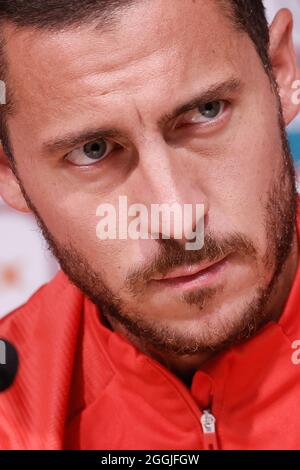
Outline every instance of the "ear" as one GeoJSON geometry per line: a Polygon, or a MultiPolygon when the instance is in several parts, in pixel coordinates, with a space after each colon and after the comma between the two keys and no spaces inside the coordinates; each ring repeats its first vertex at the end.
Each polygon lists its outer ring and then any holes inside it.
{"type": "Polygon", "coordinates": [[[291,12],[287,9],[281,9],[277,14],[270,27],[270,46],[269,53],[273,68],[275,78],[278,84],[281,100],[285,124],[288,125],[296,116],[300,110],[300,70],[297,61],[296,54],[293,43],[293,17],[291,12]]]}
{"type": "Polygon", "coordinates": [[[25,200],[23,196],[18,182],[16,177],[13,172],[10,165],[9,160],[2,147],[0,142],[0,195],[7,204],[13,208],[21,212],[31,212],[27,205],[25,200]]]}

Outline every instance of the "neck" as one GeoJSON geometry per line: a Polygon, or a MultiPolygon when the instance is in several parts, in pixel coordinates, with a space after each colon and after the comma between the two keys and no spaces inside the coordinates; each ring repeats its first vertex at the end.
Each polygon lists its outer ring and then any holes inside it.
{"type": "Polygon", "coordinates": [[[273,321],[278,322],[283,314],[284,312],[286,303],[294,281],[296,275],[299,259],[299,243],[298,234],[295,230],[294,237],[292,247],[289,256],[286,261],[283,267],[282,271],[274,288],[274,292],[270,300],[269,304],[267,308],[267,313],[268,317],[273,321]]]}
{"type": "MultiPolygon", "coordinates": [[[[193,355],[179,356],[173,353],[166,354],[146,345],[138,338],[133,335],[121,324],[109,316],[107,320],[113,330],[119,332],[130,340],[139,350],[153,358],[165,366],[185,383],[187,387],[191,386],[194,373],[205,363],[217,353],[210,351],[193,355]]],[[[294,237],[291,251],[284,265],[281,273],[273,290],[274,291],[267,307],[266,317],[273,321],[278,322],[284,311],[285,305],[293,283],[297,269],[298,263],[298,236],[296,231],[294,237]]]]}

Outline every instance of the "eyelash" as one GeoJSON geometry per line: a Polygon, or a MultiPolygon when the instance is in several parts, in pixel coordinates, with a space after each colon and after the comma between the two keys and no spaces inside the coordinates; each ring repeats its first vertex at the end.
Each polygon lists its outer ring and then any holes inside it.
{"type": "MultiPolygon", "coordinates": [[[[194,127],[203,129],[204,128],[215,126],[217,124],[224,118],[226,117],[228,109],[229,109],[231,103],[227,100],[223,100],[219,99],[220,100],[215,100],[212,102],[221,102],[222,104],[222,111],[219,116],[215,118],[210,121],[205,122],[183,123],[184,124],[176,128],[176,123],[181,120],[183,121],[183,116],[179,117],[175,124],[174,130],[178,129],[179,131],[181,128],[185,129],[188,127],[194,128],[194,127]]],[[[192,113],[199,109],[201,105],[200,105],[185,113],[185,115],[192,113]]]]}
{"type": "MultiPolygon", "coordinates": [[[[201,105],[198,105],[189,111],[186,112],[176,120],[174,126],[172,126],[172,130],[176,130],[180,132],[180,129],[193,128],[197,127],[205,128],[216,126],[221,121],[226,118],[227,112],[231,103],[227,100],[217,99],[210,103],[223,102],[223,107],[222,111],[221,116],[217,117],[211,121],[208,121],[204,123],[188,123],[184,124],[179,127],[176,127],[176,123],[186,115],[193,112],[200,108],[201,105]]],[[[110,153],[102,160],[97,161],[93,164],[81,165],[77,165],[66,159],[72,152],[71,150],[68,154],[64,156],[64,161],[74,167],[79,168],[83,168],[88,169],[89,167],[93,167],[101,163],[108,158],[111,154],[123,149],[124,147],[118,143],[114,143],[114,147],[110,153]]],[[[88,142],[80,146],[80,149],[84,147],[88,142]]],[[[72,150],[74,151],[79,149],[79,148],[72,150]]],[[[107,141],[108,143],[113,144],[107,140],[107,141]]]]}

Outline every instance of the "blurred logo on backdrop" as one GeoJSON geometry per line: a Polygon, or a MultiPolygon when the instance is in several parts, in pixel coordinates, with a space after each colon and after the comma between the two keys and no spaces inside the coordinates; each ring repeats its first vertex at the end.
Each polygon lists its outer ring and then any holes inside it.
{"type": "Polygon", "coordinates": [[[50,279],[54,275],[57,270],[57,264],[48,251],[46,243],[42,238],[36,225],[33,216],[19,213],[11,209],[0,199],[0,231],[1,235],[0,258],[0,317],[14,309],[26,301],[35,290],[50,279]]]}

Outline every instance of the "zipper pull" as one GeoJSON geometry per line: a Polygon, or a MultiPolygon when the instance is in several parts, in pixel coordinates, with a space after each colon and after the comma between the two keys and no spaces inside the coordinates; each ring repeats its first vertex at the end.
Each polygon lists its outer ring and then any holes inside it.
{"type": "Polygon", "coordinates": [[[204,436],[204,446],[205,450],[217,450],[218,448],[217,438],[216,433],[216,419],[212,413],[208,410],[204,410],[200,420],[204,436]]]}

